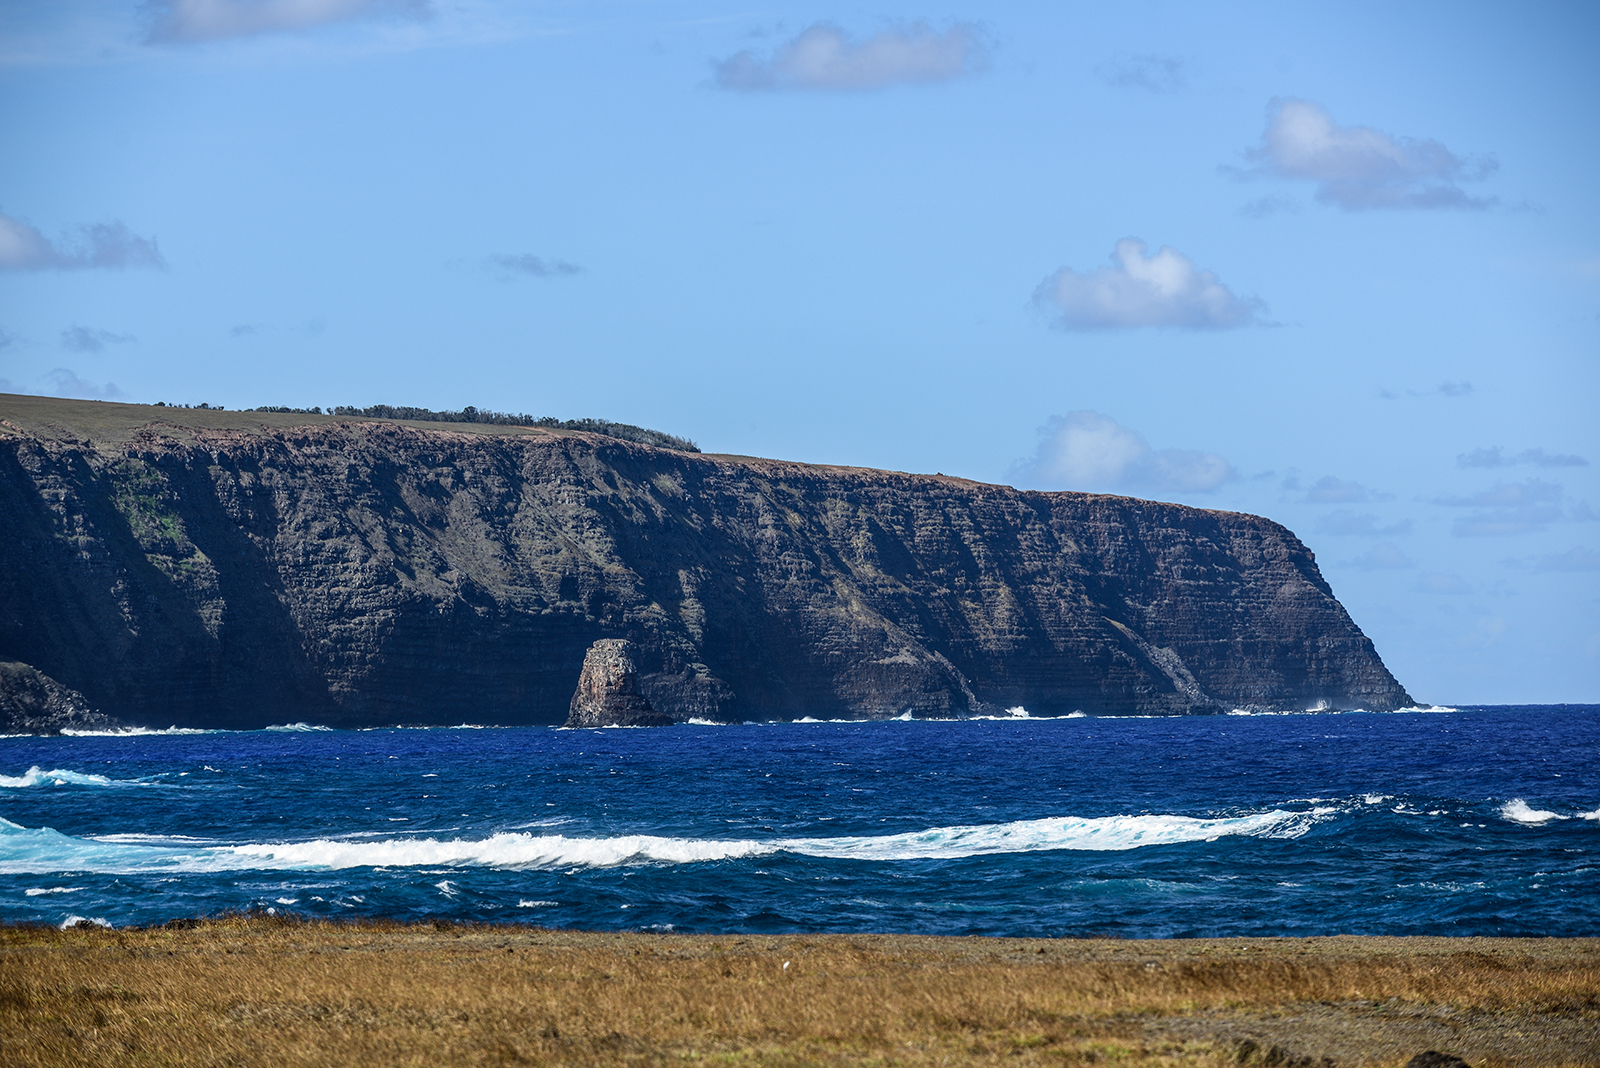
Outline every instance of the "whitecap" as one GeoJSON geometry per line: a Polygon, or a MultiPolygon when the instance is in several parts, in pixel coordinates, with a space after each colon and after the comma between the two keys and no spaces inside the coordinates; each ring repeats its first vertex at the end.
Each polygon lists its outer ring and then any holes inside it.
{"type": "Polygon", "coordinates": [[[72,915],[63,920],[60,926],[60,930],[66,930],[81,926],[87,926],[92,925],[110,929],[113,925],[103,917],[89,917],[78,915],[72,915]]]}
{"type": "Polygon", "coordinates": [[[62,769],[45,771],[36,765],[20,776],[0,776],[0,788],[25,788],[39,786],[63,786],[68,785],[102,787],[147,787],[165,785],[143,780],[115,780],[105,776],[62,769]]]}
{"type": "Polygon", "coordinates": [[[175,736],[202,735],[232,733],[236,732],[212,729],[180,728],[174,726],[164,729],[130,727],[100,730],[63,728],[60,732],[63,736],[78,737],[114,737],[175,736]]]}
{"type": "Polygon", "coordinates": [[[328,732],[334,729],[329,727],[302,722],[296,722],[287,724],[272,725],[263,729],[268,732],[289,732],[293,733],[308,732],[328,732]]]}
{"type": "Polygon", "coordinates": [[[80,887],[51,887],[49,888],[29,888],[24,891],[25,896],[31,897],[56,894],[79,892],[86,888],[80,887]]]}
{"type": "Polygon", "coordinates": [[[1516,798],[1503,805],[1499,811],[1499,815],[1506,820],[1527,825],[1539,825],[1555,820],[1564,820],[1568,818],[1552,811],[1533,809],[1522,798],[1516,798]]]}
{"type": "Polygon", "coordinates": [[[437,869],[441,875],[460,867],[516,869],[616,867],[628,865],[701,863],[785,853],[821,858],[878,861],[945,859],[1058,850],[1121,851],[1156,845],[1210,842],[1229,836],[1296,839],[1336,809],[1316,807],[1308,811],[1273,810],[1243,816],[1207,818],[1160,814],[1044,818],[995,824],[948,826],[888,835],[758,840],[674,838],[647,834],[589,838],[502,832],[483,839],[410,838],[361,841],[350,838],[194,847],[74,838],[47,828],[31,830],[0,819],[0,874],[38,874],[68,871],[112,874],[156,871],[325,870],[363,867],[437,869]]]}

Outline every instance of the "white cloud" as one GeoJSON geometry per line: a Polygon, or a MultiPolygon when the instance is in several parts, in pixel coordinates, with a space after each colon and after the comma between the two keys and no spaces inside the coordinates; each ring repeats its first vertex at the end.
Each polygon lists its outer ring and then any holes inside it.
{"type": "Polygon", "coordinates": [[[61,332],[62,345],[72,351],[83,352],[100,352],[109,344],[129,343],[138,340],[131,334],[121,334],[97,328],[87,328],[76,325],[61,332]]]}
{"type": "Polygon", "coordinates": [[[1246,153],[1256,167],[1239,175],[1264,175],[1316,183],[1315,199],[1348,210],[1387,208],[1485,208],[1497,203],[1494,198],[1471,197],[1458,183],[1479,180],[1496,170],[1492,158],[1470,161],[1452,153],[1436,140],[1392,136],[1367,127],[1337,125],[1325,109],[1306,100],[1273,100],[1260,145],[1246,153]]]}
{"type": "Polygon", "coordinates": [[[1111,256],[1112,265],[1081,273],[1065,266],[1041,283],[1034,293],[1034,303],[1051,315],[1057,326],[1068,331],[1148,327],[1173,327],[1193,329],[1228,329],[1261,323],[1265,307],[1258,299],[1237,297],[1211,272],[1200,268],[1173,248],[1164,246],[1153,255],[1146,255],[1146,243],[1132,236],[1118,241],[1111,256]]]}
{"type": "Polygon", "coordinates": [[[109,382],[102,386],[80,379],[75,372],[67,368],[56,368],[44,376],[50,383],[50,392],[55,396],[85,399],[116,399],[126,397],[125,393],[113,383],[109,382]]]}
{"type": "Polygon", "coordinates": [[[384,16],[414,18],[426,18],[431,12],[428,0],[155,0],[146,9],[155,17],[147,36],[150,42],[188,43],[277,32],[309,29],[329,24],[384,16]]]}
{"type": "Polygon", "coordinates": [[[1140,492],[1209,492],[1237,475],[1229,463],[1219,455],[1193,450],[1153,449],[1141,434],[1096,411],[1075,411],[1063,416],[1053,416],[1040,431],[1042,439],[1033,456],[1013,464],[1008,474],[1014,483],[1035,488],[1140,492]]]}
{"type": "Polygon", "coordinates": [[[988,41],[980,26],[956,23],[940,33],[923,21],[888,29],[859,41],[852,41],[840,27],[826,23],[814,24],[764,58],[746,49],[715,65],[716,82],[721,88],[740,91],[802,90],[855,91],[883,89],[898,84],[920,84],[942,82],[981,72],[987,66],[988,41]]]}
{"type": "Polygon", "coordinates": [[[1148,54],[1110,60],[1097,66],[1095,72],[1106,84],[1118,88],[1138,88],[1160,93],[1176,92],[1184,87],[1185,79],[1182,60],[1171,55],[1148,54]]]}
{"type": "Polygon", "coordinates": [[[36,228],[25,221],[0,213],[0,270],[66,270],[99,268],[120,269],[131,267],[166,267],[154,240],[133,235],[122,222],[115,221],[82,227],[78,243],[74,246],[53,243],[36,228]]]}

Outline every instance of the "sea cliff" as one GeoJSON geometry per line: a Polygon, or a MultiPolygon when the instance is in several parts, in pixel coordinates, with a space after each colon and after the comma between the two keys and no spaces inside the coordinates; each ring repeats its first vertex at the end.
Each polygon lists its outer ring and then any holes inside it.
{"type": "Polygon", "coordinates": [[[1027,492],[955,478],[672,451],[593,434],[524,427],[469,427],[309,415],[203,411],[0,395],[0,663],[0,711],[27,706],[27,729],[40,729],[54,700],[64,717],[94,714],[135,725],[248,728],[295,720],[337,725],[564,722],[590,646],[602,639],[629,640],[640,692],[654,711],[679,721],[999,714],[1019,704],[1034,714],[1181,714],[1245,709],[1396,708],[1413,703],[1329,589],[1305,545],[1267,518],[1103,495],[1027,492]]]}

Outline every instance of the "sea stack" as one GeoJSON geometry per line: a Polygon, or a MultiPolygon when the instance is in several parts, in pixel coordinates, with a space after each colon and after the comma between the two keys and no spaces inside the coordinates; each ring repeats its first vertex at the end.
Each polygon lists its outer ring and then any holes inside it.
{"type": "Polygon", "coordinates": [[[669,715],[656,712],[640,690],[633,644],[625,639],[602,639],[593,643],[587,651],[576,690],[571,701],[566,727],[641,726],[666,726],[674,722],[669,715]]]}

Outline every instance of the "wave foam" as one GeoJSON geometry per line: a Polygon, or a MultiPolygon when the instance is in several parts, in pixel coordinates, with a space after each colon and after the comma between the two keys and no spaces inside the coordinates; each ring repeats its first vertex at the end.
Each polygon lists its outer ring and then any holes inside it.
{"type": "Polygon", "coordinates": [[[46,771],[36,765],[20,776],[0,776],[0,788],[14,789],[41,786],[59,786],[68,785],[106,787],[148,787],[160,784],[142,780],[114,780],[104,776],[57,769],[46,771]]]}
{"type": "Polygon", "coordinates": [[[1501,807],[1498,814],[1505,820],[1528,825],[1539,825],[1555,820],[1564,820],[1568,818],[1552,811],[1533,809],[1521,798],[1515,798],[1501,807]]]}
{"type": "Polygon", "coordinates": [[[0,818],[0,874],[41,874],[65,871],[117,874],[154,871],[323,870],[364,867],[433,868],[482,867],[512,869],[702,863],[785,852],[819,858],[880,861],[940,859],[1059,850],[1106,851],[1215,840],[1232,835],[1297,838],[1333,809],[1314,809],[1308,812],[1277,810],[1240,817],[1208,819],[1171,815],[1123,815],[1097,818],[1057,817],[996,824],[946,827],[882,836],[756,840],[695,839],[640,835],[588,838],[503,832],[480,840],[418,838],[371,841],[324,839],[303,842],[189,846],[176,842],[129,841],[130,835],[81,840],[47,828],[27,829],[0,818]]]}

